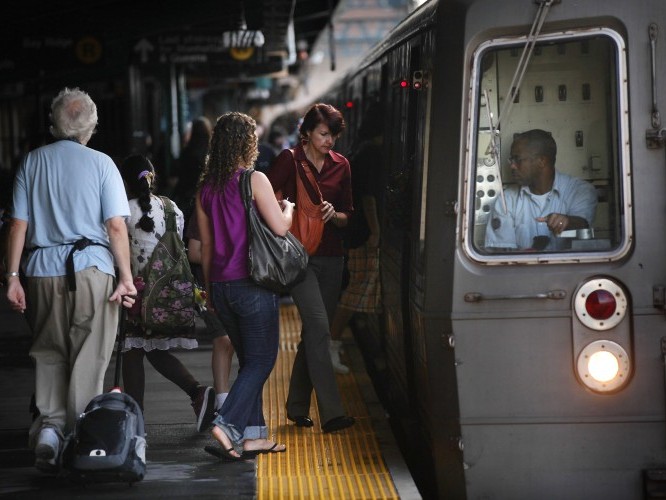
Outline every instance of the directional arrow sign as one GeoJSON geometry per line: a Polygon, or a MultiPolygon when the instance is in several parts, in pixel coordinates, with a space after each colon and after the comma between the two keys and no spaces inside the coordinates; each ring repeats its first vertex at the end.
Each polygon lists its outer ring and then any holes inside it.
{"type": "Polygon", "coordinates": [[[152,43],[147,39],[143,38],[134,46],[134,51],[139,54],[140,58],[140,62],[144,64],[148,62],[150,53],[154,51],[154,47],[152,43]]]}

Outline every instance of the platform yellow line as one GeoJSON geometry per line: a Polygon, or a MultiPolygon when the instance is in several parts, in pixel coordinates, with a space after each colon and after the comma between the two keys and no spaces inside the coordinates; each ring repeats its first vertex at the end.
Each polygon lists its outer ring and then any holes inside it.
{"type": "Polygon", "coordinates": [[[280,315],[280,347],[275,367],[264,389],[264,411],[267,424],[277,442],[286,443],[287,453],[260,455],[257,460],[257,500],[317,498],[328,499],[399,499],[398,495],[381,453],[376,437],[373,431],[368,411],[362,398],[354,373],[337,376],[345,411],[357,418],[357,423],[351,428],[337,433],[325,434],[321,432],[315,397],[312,402],[310,415],[315,424],[313,428],[298,428],[287,421],[285,407],[290,373],[300,336],[301,323],[296,306],[283,304],[280,315]]]}

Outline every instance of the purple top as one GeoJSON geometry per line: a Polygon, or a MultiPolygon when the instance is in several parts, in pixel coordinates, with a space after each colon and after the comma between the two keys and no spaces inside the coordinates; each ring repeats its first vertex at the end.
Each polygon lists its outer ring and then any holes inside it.
{"type": "Polygon", "coordinates": [[[238,169],[224,187],[222,191],[216,191],[209,185],[204,185],[201,190],[201,205],[210,220],[213,239],[213,253],[209,276],[210,282],[221,282],[240,279],[248,277],[248,249],[246,215],[239,187],[239,179],[242,169],[238,169]]]}

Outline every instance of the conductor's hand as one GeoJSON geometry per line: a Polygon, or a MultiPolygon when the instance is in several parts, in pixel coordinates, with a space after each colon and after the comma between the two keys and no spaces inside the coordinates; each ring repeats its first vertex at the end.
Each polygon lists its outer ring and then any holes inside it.
{"type": "Polygon", "coordinates": [[[550,230],[556,235],[560,234],[569,227],[570,223],[569,217],[566,214],[552,213],[544,217],[537,217],[536,220],[540,222],[545,222],[550,230]]]}

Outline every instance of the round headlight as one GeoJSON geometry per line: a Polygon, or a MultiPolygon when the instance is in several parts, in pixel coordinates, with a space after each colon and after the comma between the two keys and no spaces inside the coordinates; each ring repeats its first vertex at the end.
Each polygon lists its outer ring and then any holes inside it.
{"type": "Polygon", "coordinates": [[[616,391],[628,383],[631,365],[628,354],[620,345],[615,342],[607,340],[597,340],[585,346],[578,357],[577,366],[577,372],[580,379],[587,387],[597,392],[603,393],[616,391]]]}
{"type": "Polygon", "coordinates": [[[588,370],[591,377],[598,382],[605,383],[614,379],[619,374],[619,363],[615,355],[607,351],[597,351],[589,357],[588,364],[588,370]]]}

